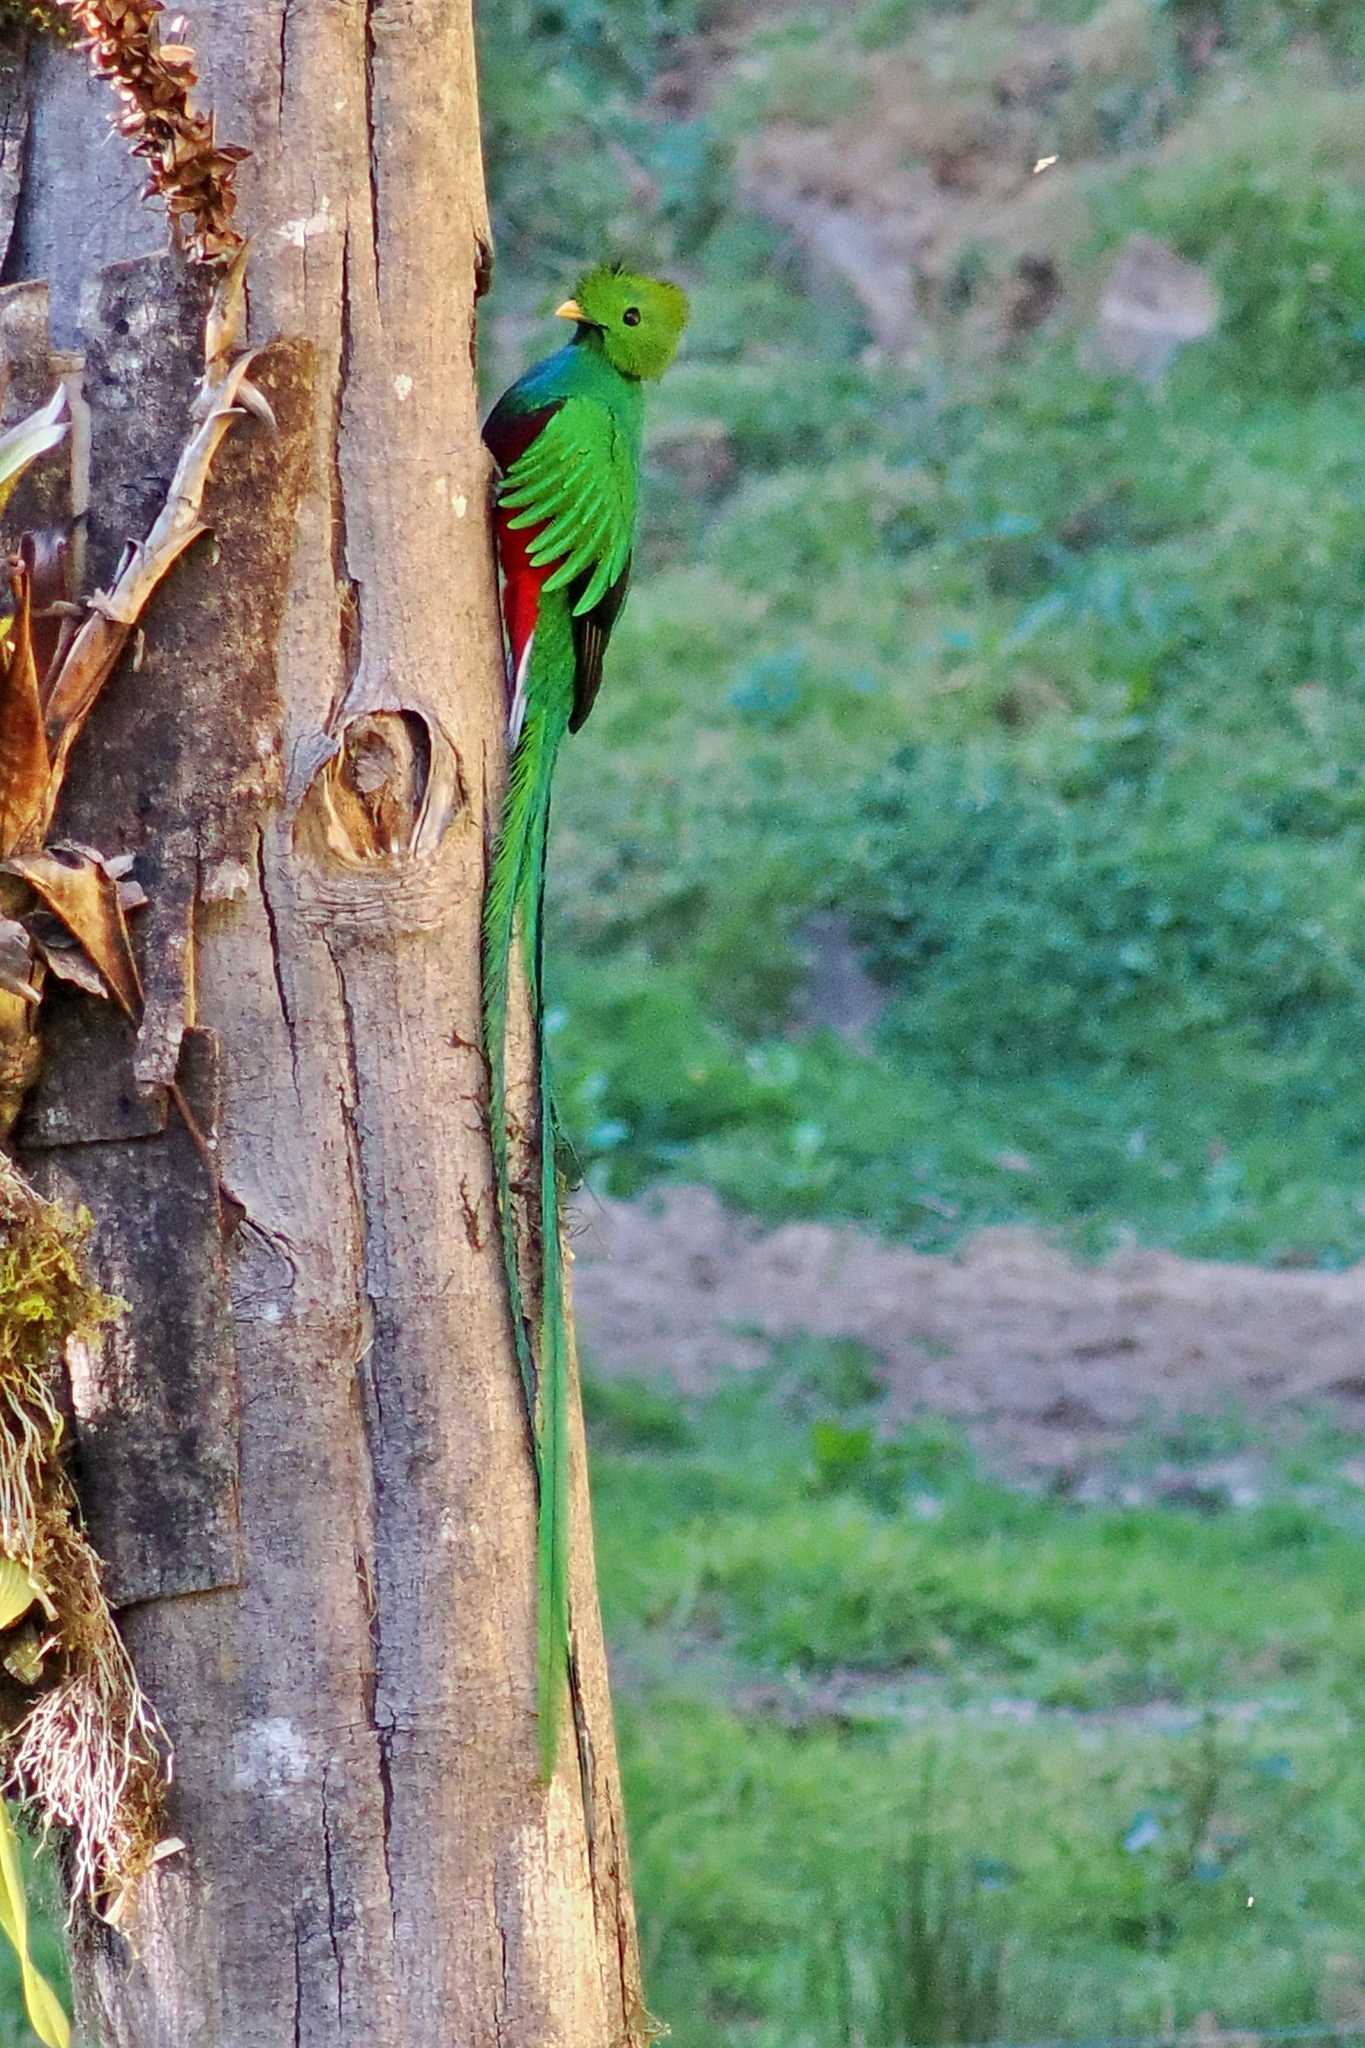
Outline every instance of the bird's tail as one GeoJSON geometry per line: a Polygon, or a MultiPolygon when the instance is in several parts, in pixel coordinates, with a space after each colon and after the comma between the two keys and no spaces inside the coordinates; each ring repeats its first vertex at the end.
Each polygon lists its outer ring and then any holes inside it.
{"type": "Polygon", "coordinates": [[[552,775],[567,720],[543,705],[526,717],[513,756],[484,912],[484,1032],[489,1067],[490,1135],[504,1267],[516,1349],[530,1417],[539,1492],[538,1561],[538,1698],[541,1776],[547,1782],[553,1773],[569,1643],[568,1562],[568,1350],[548,1051],[543,1024],[543,904],[552,775]],[[539,1215],[542,1263],[538,1341],[534,1348],[529,1334],[511,1188],[507,1119],[506,1038],[511,956],[518,923],[521,933],[536,1044],[540,1119],[539,1215]]]}
{"type": "Polygon", "coordinates": [[[544,1021],[543,968],[544,890],[550,806],[548,775],[538,837],[530,852],[523,905],[523,928],[532,1011],[537,1038],[540,1117],[540,1179],[541,1299],[537,1423],[539,1486],[538,1565],[538,1683],[540,1770],[545,1783],[554,1775],[559,1716],[567,1672],[569,1644],[569,1369],[551,1077],[544,1021]]]}
{"type": "Polygon", "coordinates": [[[535,1367],[526,1323],[514,1213],[511,1200],[507,1107],[506,1042],[512,950],[532,846],[543,836],[540,811],[548,806],[549,779],[543,760],[545,735],[543,719],[525,725],[513,754],[486,894],[483,918],[483,1013],[484,1043],[489,1072],[489,1129],[499,1227],[515,1347],[529,1414],[534,1420],[536,1397],[535,1367]]]}

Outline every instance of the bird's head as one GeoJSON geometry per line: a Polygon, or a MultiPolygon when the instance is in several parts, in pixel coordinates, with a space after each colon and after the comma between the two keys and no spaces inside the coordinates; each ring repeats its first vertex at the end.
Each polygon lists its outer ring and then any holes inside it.
{"type": "Polygon", "coordinates": [[[580,328],[601,337],[599,342],[608,360],[621,374],[634,378],[659,378],[674,358],[689,313],[685,292],[674,284],[603,264],[583,275],[570,299],[556,309],[558,316],[576,321],[580,328]]]}

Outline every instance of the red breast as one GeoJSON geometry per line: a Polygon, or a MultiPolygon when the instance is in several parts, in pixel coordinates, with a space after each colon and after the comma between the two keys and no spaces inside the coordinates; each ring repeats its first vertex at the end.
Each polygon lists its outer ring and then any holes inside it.
{"type": "Polygon", "coordinates": [[[542,586],[552,572],[554,564],[532,565],[528,550],[548,522],[541,522],[524,529],[514,529],[510,523],[517,513],[499,510],[495,516],[496,543],[503,584],[502,600],[513,675],[518,672],[525,648],[535,630],[542,586]]]}

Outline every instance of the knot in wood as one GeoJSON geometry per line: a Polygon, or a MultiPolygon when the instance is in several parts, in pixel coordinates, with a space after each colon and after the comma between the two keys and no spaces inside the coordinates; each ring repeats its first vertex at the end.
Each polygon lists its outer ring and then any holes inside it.
{"type": "Polygon", "coordinates": [[[430,773],[430,745],[425,721],[408,711],[386,711],[363,714],[346,726],[339,750],[326,767],[334,831],[340,831],[350,857],[357,861],[401,857],[412,850],[430,773]]]}
{"type": "Polygon", "coordinates": [[[458,756],[435,716],[412,704],[357,712],[324,742],[327,751],[311,774],[295,818],[295,846],[313,857],[316,886],[333,898],[347,870],[355,884],[364,881],[367,891],[382,877],[405,893],[418,884],[441,847],[455,818],[467,809],[458,756]]]}

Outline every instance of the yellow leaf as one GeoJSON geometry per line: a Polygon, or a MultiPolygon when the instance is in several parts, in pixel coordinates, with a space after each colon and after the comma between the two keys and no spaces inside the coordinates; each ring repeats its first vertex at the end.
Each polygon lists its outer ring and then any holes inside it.
{"type": "Polygon", "coordinates": [[[4,508],[22,474],[38,457],[56,446],[66,434],[67,425],[63,417],[66,406],[66,391],[59,385],[48,404],[0,436],[0,512],[4,508]]]}
{"type": "Polygon", "coordinates": [[[7,1629],[25,1613],[37,1597],[37,1589],[28,1572],[16,1561],[8,1557],[0,1557],[0,1631],[7,1629]]]}
{"type": "Polygon", "coordinates": [[[27,1906],[17,1836],[7,1803],[0,1799],[0,1928],[14,1947],[21,1966],[25,2003],[30,2023],[45,2048],[70,2048],[71,2027],[55,1992],[33,1963],[28,1948],[27,1906]]]}

